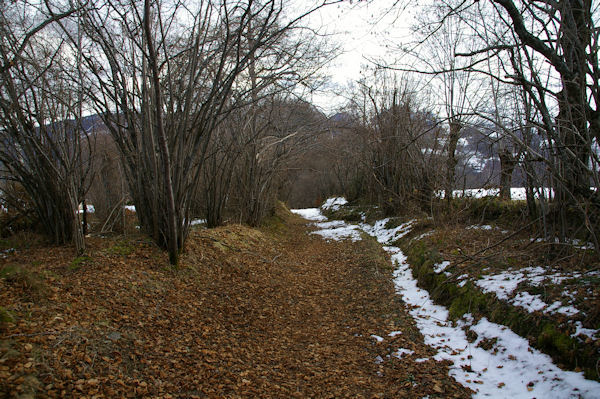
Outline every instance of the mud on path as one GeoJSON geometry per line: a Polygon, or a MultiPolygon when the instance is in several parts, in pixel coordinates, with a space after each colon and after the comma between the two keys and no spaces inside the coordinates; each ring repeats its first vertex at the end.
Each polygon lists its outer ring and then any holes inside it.
{"type": "Polygon", "coordinates": [[[0,279],[0,304],[11,311],[15,319],[0,328],[0,397],[215,397],[303,397],[326,398],[353,397],[376,398],[469,397],[471,393],[448,376],[447,366],[430,358],[435,353],[423,344],[422,337],[393,289],[390,262],[378,244],[368,239],[356,242],[328,242],[308,233],[301,218],[289,216],[260,231],[236,225],[192,232],[181,269],[167,268],[165,256],[144,240],[130,238],[125,242],[107,239],[93,241],[89,258],[74,267],[70,248],[35,248],[18,252],[3,264],[15,266],[40,279],[39,293],[16,279],[0,279]],[[395,356],[401,347],[414,352],[395,356]]]}

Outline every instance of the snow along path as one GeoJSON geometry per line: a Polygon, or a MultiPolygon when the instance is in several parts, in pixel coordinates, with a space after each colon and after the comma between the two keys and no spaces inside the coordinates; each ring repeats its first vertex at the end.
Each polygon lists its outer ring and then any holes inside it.
{"type": "Polygon", "coordinates": [[[426,343],[437,350],[436,360],[451,360],[450,374],[460,383],[476,392],[473,397],[550,398],[600,398],[600,383],[585,379],[582,373],[571,372],[562,370],[553,364],[550,357],[529,346],[528,341],[514,333],[507,327],[490,322],[484,318],[474,325],[470,315],[466,315],[455,326],[448,318],[448,311],[445,307],[434,304],[427,291],[419,288],[404,254],[398,247],[384,246],[409,232],[412,221],[392,229],[385,229],[387,220],[379,221],[373,226],[367,224],[351,225],[338,221],[323,223],[325,219],[316,207],[309,210],[293,210],[291,211],[313,221],[320,221],[316,225],[323,230],[313,232],[329,239],[360,239],[360,230],[376,238],[391,255],[393,261],[397,266],[394,276],[394,281],[397,291],[412,309],[410,311],[423,335],[426,343]],[[476,346],[484,339],[497,341],[491,351],[476,346]],[[474,331],[478,337],[475,342],[469,344],[463,327],[474,331]]]}

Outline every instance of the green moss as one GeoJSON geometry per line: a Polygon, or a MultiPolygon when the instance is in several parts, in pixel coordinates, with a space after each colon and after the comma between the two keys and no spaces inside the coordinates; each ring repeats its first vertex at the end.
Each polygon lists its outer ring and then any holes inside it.
{"type": "Polygon", "coordinates": [[[488,223],[504,225],[509,225],[526,220],[527,216],[527,210],[525,201],[505,200],[495,196],[489,196],[480,198],[459,198],[453,199],[451,212],[447,213],[449,217],[457,217],[466,223],[488,223]]]}
{"type": "Polygon", "coordinates": [[[538,345],[546,351],[556,352],[563,354],[569,354],[573,355],[573,351],[577,345],[576,341],[562,332],[558,331],[554,325],[550,323],[545,323],[540,334],[539,334],[537,339],[538,345]]]}
{"type": "MultiPolygon", "coordinates": [[[[453,320],[455,320],[467,313],[478,314],[484,313],[489,304],[490,298],[486,295],[477,290],[473,290],[472,287],[466,287],[466,284],[464,289],[463,289],[453,290],[454,298],[451,302],[449,309],[449,317],[453,320]]],[[[453,284],[451,284],[452,287],[457,287],[453,284]]]]}
{"type": "Polygon", "coordinates": [[[15,319],[14,315],[4,307],[0,305],[0,325],[3,325],[9,323],[14,323],[15,319]]]}
{"type": "Polygon", "coordinates": [[[10,282],[18,273],[21,268],[20,267],[16,265],[8,264],[3,267],[0,271],[0,278],[3,278],[10,282]]]}
{"type": "Polygon", "coordinates": [[[123,241],[120,241],[115,244],[109,248],[107,250],[108,253],[114,255],[126,256],[130,255],[134,252],[135,248],[131,243],[123,241]]]}
{"type": "Polygon", "coordinates": [[[277,201],[270,215],[266,217],[261,221],[260,228],[261,231],[271,234],[274,234],[280,236],[287,233],[289,231],[288,224],[293,218],[297,218],[298,216],[291,213],[287,206],[281,201],[277,201]]]}
{"type": "Polygon", "coordinates": [[[261,223],[261,229],[265,231],[270,233],[277,234],[285,232],[287,229],[286,223],[283,218],[276,214],[274,214],[263,219],[261,223]]]}
{"type": "Polygon", "coordinates": [[[74,258],[70,263],[68,269],[73,271],[78,270],[84,265],[90,261],[92,260],[92,258],[88,256],[81,256],[74,258]]]}

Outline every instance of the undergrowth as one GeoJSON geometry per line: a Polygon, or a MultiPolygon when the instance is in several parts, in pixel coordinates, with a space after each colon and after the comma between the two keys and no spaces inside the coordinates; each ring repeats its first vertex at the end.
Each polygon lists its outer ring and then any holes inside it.
{"type": "Polygon", "coordinates": [[[502,226],[511,226],[528,221],[527,210],[527,206],[525,201],[507,200],[492,196],[477,198],[468,197],[460,198],[456,198],[451,201],[450,206],[444,201],[438,201],[433,204],[433,212],[438,223],[492,224],[502,226]]]}

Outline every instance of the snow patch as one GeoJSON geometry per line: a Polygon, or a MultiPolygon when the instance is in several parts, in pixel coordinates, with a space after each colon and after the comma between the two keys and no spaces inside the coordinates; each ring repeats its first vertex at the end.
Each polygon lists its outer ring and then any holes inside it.
{"type": "Polygon", "coordinates": [[[584,336],[588,337],[592,339],[596,339],[596,335],[600,332],[600,330],[596,329],[594,329],[584,328],[581,321],[575,321],[574,325],[576,329],[575,333],[570,336],[573,337],[584,336]]]}
{"type": "Polygon", "coordinates": [[[317,227],[321,228],[323,230],[318,230],[313,232],[313,234],[317,234],[322,236],[323,238],[338,241],[345,239],[349,239],[353,241],[357,241],[361,240],[361,231],[359,227],[354,225],[349,225],[343,222],[328,222],[324,223],[317,223],[317,227]]]}
{"type": "Polygon", "coordinates": [[[385,341],[383,340],[385,339],[380,336],[372,334],[370,337],[374,339],[379,343],[385,341]]]}
{"type": "Polygon", "coordinates": [[[415,353],[413,350],[402,348],[400,348],[392,355],[398,358],[402,358],[404,354],[405,355],[411,355],[415,353]]]}
{"type": "Polygon", "coordinates": [[[491,230],[494,228],[490,225],[473,225],[466,227],[467,230],[471,229],[486,230],[491,230]]]}
{"type": "Polygon", "coordinates": [[[501,299],[508,300],[511,293],[517,288],[518,284],[524,280],[524,273],[513,273],[506,272],[495,275],[487,275],[476,281],[475,284],[481,288],[484,293],[495,293],[498,298],[501,299]]]}
{"type": "Polygon", "coordinates": [[[416,220],[411,220],[391,229],[386,229],[385,227],[390,219],[386,218],[378,221],[372,226],[364,223],[360,225],[360,228],[368,234],[376,238],[379,243],[384,244],[389,244],[403,237],[410,232],[411,229],[416,220]]]}
{"type": "Polygon", "coordinates": [[[348,202],[345,198],[341,197],[334,197],[326,200],[324,204],[321,207],[321,209],[326,210],[337,211],[342,206],[347,204],[348,202]]]}
{"type": "Polygon", "coordinates": [[[449,267],[451,263],[448,261],[444,261],[442,262],[434,265],[434,272],[438,274],[442,272],[447,268],[449,267]]]}
{"type": "Polygon", "coordinates": [[[395,249],[392,257],[398,266],[394,281],[398,292],[406,303],[415,307],[410,311],[425,339],[425,343],[438,350],[435,360],[448,360],[454,363],[449,373],[460,383],[476,392],[475,397],[510,397],[514,398],[551,397],[560,398],[594,397],[600,388],[600,383],[583,379],[583,374],[563,371],[554,365],[550,357],[530,347],[527,341],[504,326],[489,322],[485,318],[471,326],[472,320],[468,318],[461,323],[478,334],[478,341],[472,344],[468,342],[466,335],[459,325],[455,326],[448,320],[448,312],[446,308],[434,304],[427,292],[417,287],[405,255],[399,249],[395,249]],[[476,346],[483,338],[496,339],[498,345],[506,350],[496,352],[488,351],[476,346]]]}
{"type": "Polygon", "coordinates": [[[539,295],[533,295],[526,292],[520,292],[511,301],[514,305],[519,306],[525,309],[530,313],[541,310],[549,306],[543,301],[539,295]]]}
{"type": "Polygon", "coordinates": [[[320,213],[322,212],[317,208],[308,208],[306,209],[292,209],[290,210],[291,212],[300,216],[308,220],[315,221],[324,221],[328,219],[320,213]]]}

